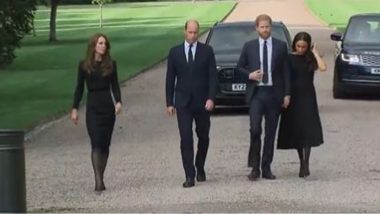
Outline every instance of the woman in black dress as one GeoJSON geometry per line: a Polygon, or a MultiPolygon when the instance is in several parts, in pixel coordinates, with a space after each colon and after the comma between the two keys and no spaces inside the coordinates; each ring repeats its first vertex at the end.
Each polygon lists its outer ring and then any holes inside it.
{"type": "Polygon", "coordinates": [[[319,55],[315,44],[312,46],[311,37],[307,32],[299,32],[294,38],[292,46],[292,52],[289,56],[289,62],[291,69],[292,80],[291,85],[292,89],[291,94],[291,99],[289,108],[284,110],[281,117],[278,140],[278,149],[296,149],[300,160],[300,166],[299,177],[306,177],[310,175],[309,162],[311,147],[315,147],[321,145],[323,142],[323,136],[316,95],[313,81],[314,81],[315,70],[326,71],[326,65],[322,58],[319,55]]]}
{"type": "Polygon", "coordinates": [[[71,119],[76,125],[78,122],[78,114],[77,110],[83,94],[84,88],[86,82],[87,90],[86,123],[87,129],[91,142],[92,150],[91,157],[95,178],[95,191],[99,193],[106,189],[103,181],[103,177],[109,154],[109,150],[116,114],[120,113],[122,107],[121,102],[121,95],[118,80],[116,62],[112,60],[109,52],[110,48],[109,42],[106,36],[102,34],[95,34],[89,41],[86,58],[78,64],[78,75],[71,115],[71,119]],[[114,104],[113,97],[115,101],[114,104]]]}

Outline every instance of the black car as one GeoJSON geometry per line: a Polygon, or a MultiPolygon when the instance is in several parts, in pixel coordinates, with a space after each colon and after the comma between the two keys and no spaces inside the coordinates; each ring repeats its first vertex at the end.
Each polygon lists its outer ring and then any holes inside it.
{"type": "MultiPolygon", "coordinates": [[[[218,22],[213,26],[208,35],[206,43],[213,47],[215,53],[219,82],[219,87],[216,99],[216,105],[240,105],[245,106],[244,97],[246,86],[247,78],[242,75],[237,71],[236,66],[240,56],[242,48],[247,41],[258,38],[255,28],[256,28],[255,22],[240,22],[222,23],[218,22]]],[[[272,22],[272,36],[276,38],[285,41],[291,48],[291,40],[287,27],[281,22],[272,22]]]]}
{"type": "Polygon", "coordinates": [[[352,16],[349,20],[348,24],[344,33],[340,33],[338,32],[331,34],[331,39],[338,42],[336,48],[333,87],[333,98],[342,98],[349,93],[378,91],[380,88],[380,13],[376,14],[360,14],[352,16]]]}

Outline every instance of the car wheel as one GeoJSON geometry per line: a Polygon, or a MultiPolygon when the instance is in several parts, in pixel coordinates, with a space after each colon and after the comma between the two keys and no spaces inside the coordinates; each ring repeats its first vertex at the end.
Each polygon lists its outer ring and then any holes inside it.
{"type": "Polygon", "coordinates": [[[339,84],[336,72],[334,72],[333,85],[333,98],[336,99],[341,99],[346,97],[346,93],[345,93],[340,85],[340,82],[339,84]]]}

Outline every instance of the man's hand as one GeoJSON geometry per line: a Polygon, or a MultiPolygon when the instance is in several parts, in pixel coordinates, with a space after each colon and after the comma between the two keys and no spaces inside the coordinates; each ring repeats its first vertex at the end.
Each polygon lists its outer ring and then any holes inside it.
{"type": "Polygon", "coordinates": [[[117,115],[121,112],[122,108],[122,106],[120,102],[117,102],[115,105],[115,115],[117,115]]]}
{"type": "Polygon", "coordinates": [[[71,119],[74,124],[77,125],[78,123],[79,116],[78,115],[77,109],[72,109],[71,114],[71,119]]]}
{"type": "Polygon", "coordinates": [[[209,99],[206,101],[205,108],[207,111],[212,111],[214,108],[214,101],[210,99],[209,99]]]}
{"type": "Polygon", "coordinates": [[[249,74],[249,79],[252,80],[259,81],[261,80],[263,76],[263,72],[260,70],[256,70],[252,72],[249,74]]]}
{"type": "Polygon", "coordinates": [[[167,114],[170,116],[176,115],[175,114],[175,107],[173,106],[168,106],[166,110],[167,114]]]}
{"type": "Polygon", "coordinates": [[[287,109],[290,103],[290,96],[285,96],[283,102],[282,107],[286,109],[286,107],[287,109]]]}

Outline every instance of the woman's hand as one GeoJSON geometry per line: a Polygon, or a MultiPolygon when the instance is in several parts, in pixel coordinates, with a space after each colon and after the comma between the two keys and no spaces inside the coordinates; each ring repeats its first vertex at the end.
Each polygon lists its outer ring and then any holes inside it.
{"type": "Polygon", "coordinates": [[[321,71],[325,71],[327,70],[327,66],[326,64],[319,54],[317,50],[316,45],[317,44],[313,43],[312,52],[314,55],[317,62],[318,68],[321,71]]]}
{"type": "Polygon", "coordinates": [[[117,102],[115,105],[115,114],[117,115],[121,112],[122,108],[122,106],[120,102],[117,102]]]}
{"type": "Polygon", "coordinates": [[[76,125],[78,124],[78,120],[79,118],[77,109],[72,109],[71,114],[71,118],[72,122],[76,125]]]}
{"type": "Polygon", "coordinates": [[[312,53],[315,55],[320,56],[317,49],[315,41],[312,46],[312,53]]]}

